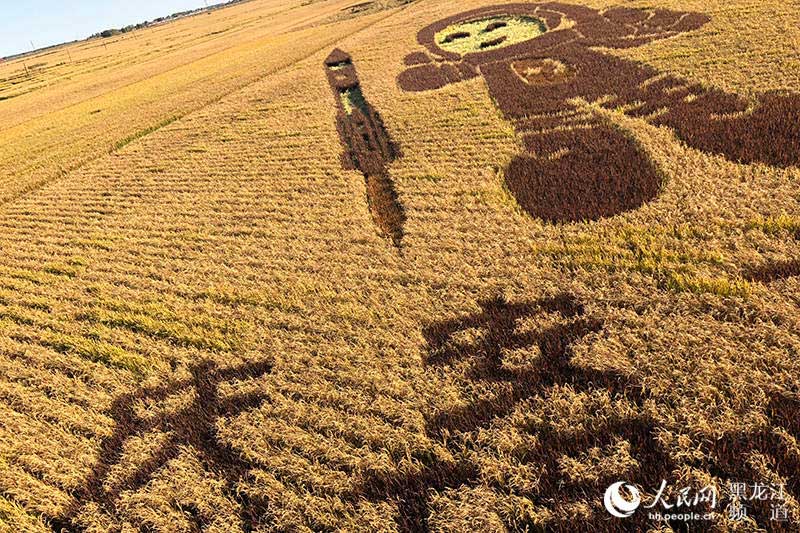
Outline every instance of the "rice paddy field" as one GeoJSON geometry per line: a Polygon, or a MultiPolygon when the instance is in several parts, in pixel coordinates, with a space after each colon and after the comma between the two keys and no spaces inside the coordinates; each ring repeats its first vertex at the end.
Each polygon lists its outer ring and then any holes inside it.
{"type": "Polygon", "coordinates": [[[207,532],[800,531],[800,5],[778,0],[562,0],[558,2],[290,0],[256,0],[111,38],[91,40],[0,63],[0,532],[207,532]],[[610,499],[608,490],[620,481],[629,488],[610,499]]]}

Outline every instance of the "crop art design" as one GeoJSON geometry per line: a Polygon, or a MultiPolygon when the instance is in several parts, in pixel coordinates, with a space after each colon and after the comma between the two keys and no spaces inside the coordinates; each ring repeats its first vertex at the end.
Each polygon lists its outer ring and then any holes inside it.
{"type": "Polygon", "coordinates": [[[396,247],[400,249],[406,217],[387,167],[393,161],[400,156],[400,150],[390,137],[379,114],[365,98],[351,56],[336,48],[325,61],[326,72],[338,106],[337,127],[345,152],[341,155],[344,170],[357,170],[363,173],[366,182],[367,200],[373,221],[384,236],[390,239],[396,247]]]}
{"type": "MultiPolygon", "coordinates": [[[[398,506],[397,529],[401,532],[431,531],[432,495],[489,485],[504,493],[525,498],[554,518],[545,530],[570,531],[608,531],[608,515],[579,516],[570,511],[590,493],[600,493],[619,473],[597,471],[594,479],[571,478],[563,466],[591,449],[609,450],[623,442],[635,465],[624,476],[638,486],[656,489],[662,482],[674,480],[680,468],[698,468],[728,480],[759,479],[758,465],[741,459],[760,453],[787,482],[784,490],[793,498],[797,497],[800,484],[795,474],[800,468],[800,460],[795,451],[800,432],[800,399],[772,391],[764,414],[770,423],[746,433],[731,432],[705,447],[705,458],[676,459],[658,437],[660,425],[645,405],[653,400],[646,386],[636,374],[587,367],[575,360],[575,347],[603,335],[606,325],[574,294],[564,293],[536,300],[513,302],[501,296],[480,301],[480,311],[427,325],[422,331],[428,350],[424,363],[431,372],[444,368],[464,392],[465,404],[427,416],[425,425],[428,438],[445,446],[448,453],[426,462],[418,472],[379,472],[367,477],[350,498],[393,502],[398,506]],[[535,411],[535,404],[548,401],[566,389],[591,396],[604,395],[615,405],[615,416],[602,417],[600,423],[560,429],[538,415],[520,416],[535,411]],[[513,435],[534,438],[539,444],[514,458],[521,465],[535,466],[536,484],[521,486],[510,471],[499,475],[496,465],[474,451],[475,446],[498,446],[497,455],[514,454],[500,433],[513,426],[513,435]]],[[[627,519],[626,531],[646,531],[653,525],[645,512],[627,519]]],[[[770,517],[769,502],[763,501],[753,507],[751,515],[764,522],[770,517]]]]}
{"type": "MultiPolygon", "coordinates": [[[[145,387],[114,400],[110,412],[116,424],[115,431],[101,442],[99,460],[76,495],[73,506],[62,517],[52,520],[54,532],[92,531],[81,522],[81,513],[86,506],[91,506],[107,516],[117,518],[122,492],[134,492],[146,486],[156,473],[187,450],[195,454],[207,471],[220,479],[224,486],[224,493],[238,503],[241,526],[246,531],[252,531],[265,511],[265,503],[247,495],[241,485],[257,465],[245,459],[239,451],[220,439],[217,430],[218,422],[258,408],[268,399],[261,391],[227,396],[222,394],[225,383],[260,379],[272,372],[272,361],[253,362],[236,367],[222,368],[212,361],[202,361],[188,369],[191,376],[154,387],[145,387]],[[152,454],[132,461],[123,452],[134,438],[156,440],[159,433],[167,436],[166,441],[152,454]],[[176,399],[187,395],[192,400],[171,411],[169,405],[177,403],[176,399]],[[143,412],[142,406],[152,406],[157,414],[143,412]],[[128,474],[117,480],[121,470],[128,474]]],[[[189,509],[199,530],[205,529],[207,518],[199,509],[189,509]]]]}
{"type": "Polygon", "coordinates": [[[618,7],[602,11],[574,5],[548,3],[503,5],[466,12],[435,23],[421,30],[417,39],[427,50],[406,56],[407,69],[397,78],[401,88],[407,91],[426,91],[482,76],[501,111],[513,123],[526,151],[512,160],[504,175],[509,189],[529,215],[551,221],[595,220],[635,209],[658,195],[662,182],[659,171],[630,135],[582,107],[575,99],[598,103],[607,109],[623,109],[627,115],[642,118],[655,125],[670,127],[688,146],[738,162],[786,167],[800,165],[800,97],[776,92],[761,95],[755,104],[742,97],[660,73],[649,65],[612,56],[601,50],[635,47],[700,28],[711,20],[706,15],[657,9],[645,10],[618,7]]]}
{"type": "Polygon", "coordinates": [[[758,281],[764,283],[769,283],[777,281],[800,276],[800,258],[794,260],[774,261],[751,269],[750,271],[746,273],[746,278],[752,281],[758,281]]]}
{"type": "MultiPolygon", "coordinates": [[[[469,451],[471,444],[482,439],[480,435],[530,401],[547,396],[555,388],[568,386],[577,391],[603,392],[639,408],[646,399],[641,385],[615,372],[589,369],[573,363],[573,347],[604,328],[603,322],[590,316],[582,302],[572,294],[565,293],[552,297],[516,303],[497,297],[480,302],[481,312],[431,324],[422,330],[429,350],[425,363],[430,369],[462,367],[464,386],[471,394],[482,385],[495,385],[493,394],[473,400],[465,405],[428,418],[425,423],[428,436],[436,442],[446,442],[452,461],[436,461],[411,476],[375,475],[357,493],[377,501],[392,500],[398,504],[398,530],[402,532],[430,531],[430,493],[481,485],[483,475],[480,462],[469,451]],[[539,356],[526,358],[524,364],[509,364],[508,357],[531,351],[539,356]],[[471,331],[481,331],[475,342],[464,335],[471,331]]],[[[607,446],[623,438],[630,443],[632,452],[643,467],[631,478],[645,485],[651,485],[668,476],[673,463],[655,438],[653,421],[643,414],[617,421],[609,421],[607,427],[577,433],[570,438],[544,432],[536,433],[542,444],[536,449],[541,455],[530,455],[525,460],[538,463],[541,474],[536,491],[523,495],[538,505],[550,506],[555,495],[565,503],[579,500],[586,492],[586,486],[566,482],[559,473],[559,462],[564,455],[577,456],[591,446],[607,446]]]]}

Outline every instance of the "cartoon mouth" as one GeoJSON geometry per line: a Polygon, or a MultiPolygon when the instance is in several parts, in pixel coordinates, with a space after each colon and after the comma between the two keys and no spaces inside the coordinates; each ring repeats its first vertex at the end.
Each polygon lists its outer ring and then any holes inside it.
{"type": "Polygon", "coordinates": [[[480,43],[479,49],[486,49],[494,47],[499,45],[506,41],[508,38],[507,36],[504,36],[488,41],[480,43]]]}
{"type": "Polygon", "coordinates": [[[457,53],[461,55],[470,53],[481,52],[512,45],[533,39],[549,30],[545,21],[534,16],[509,14],[469,20],[453,24],[436,33],[434,40],[448,52],[457,53]]]}

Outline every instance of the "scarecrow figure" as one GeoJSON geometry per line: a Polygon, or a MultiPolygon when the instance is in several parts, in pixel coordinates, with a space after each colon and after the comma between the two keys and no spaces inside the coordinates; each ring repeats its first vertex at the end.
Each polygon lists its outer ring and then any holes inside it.
{"type": "Polygon", "coordinates": [[[406,217],[404,209],[400,202],[388,169],[389,164],[401,156],[400,149],[392,140],[378,112],[367,100],[362,91],[357,72],[350,55],[337,48],[325,60],[327,76],[335,97],[337,106],[337,128],[345,150],[341,157],[344,170],[359,170],[364,174],[368,205],[374,222],[383,235],[391,239],[396,247],[400,249],[406,217]]]}
{"type": "Polygon", "coordinates": [[[659,171],[631,136],[582,107],[581,101],[595,102],[609,109],[622,109],[628,115],[646,119],[651,124],[671,127],[688,146],[742,163],[762,163],[783,168],[800,164],[800,97],[772,92],[761,95],[754,106],[745,98],[657,72],[652,66],[614,56],[602,50],[635,47],[697,29],[711,20],[704,14],[618,8],[601,11],[575,5],[544,3],[495,6],[467,12],[429,25],[418,34],[418,41],[428,49],[405,57],[408,68],[398,78],[399,85],[406,91],[427,91],[483,75],[492,97],[521,138],[526,152],[515,157],[506,171],[506,184],[521,206],[533,216],[552,221],[593,220],[631,210],[656,197],[662,184],[659,171]]]}

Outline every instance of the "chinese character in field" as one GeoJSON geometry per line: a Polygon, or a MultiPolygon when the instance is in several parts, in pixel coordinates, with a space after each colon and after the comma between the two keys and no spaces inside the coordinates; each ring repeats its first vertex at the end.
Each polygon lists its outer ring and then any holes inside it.
{"type": "Polygon", "coordinates": [[[272,372],[272,360],[255,361],[225,368],[210,360],[203,360],[188,368],[188,376],[171,380],[161,385],[143,386],[117,398],[109,410],[117,425],[114,432],[105,437],[100,444],[99,459],[64,516],[58,518],[55,531],[85,531],[82,521],[85,507],[90,504],[99,512],[114,519],[118,517],[124,492],[134,493],[145,487],[159,471],[183,453],[191,452],[200,460],[209,473],[219,476],[219,486],[239,503],[239,525],[229,524],[229,531],[238,531],[239,526],[250,532],[261,519],[266,504],[260,499],[247,497],[241,489],[256,466],[221,437],[218,432],[218,422],[257,409],[268,399],[263,391],[224,394],[225,385],[234,382],[261,379],[272,372]],[[162,433],[168,436],[155,454],[134,469],[126,468],[125,446],[133,438],[162,433]],[[137,407],[142,403],[161,403],[191,391],[192,400],[173,411],[164,409],[159,416],[145,416],[137,407]]]}
{"type": "Polygon", "coordinates": [[[462,13],[427,26],[418,35],[418,40],[427,50],[406,57],[407,68],[397,79],[404,91],[430,91],[481,76],[485,81],[492,99],[514,126],[524,150],[512,160],[505,173],[506,184],[520,206],[533,216],[552,221],[594,220],[634,209],[657,197],[662,184],[661,172],[631,133],[611,124],[601,109],[618,111],[673,130],[688,146],[741,163],[763,163],[783,167],[800,165],[800,99],[795,95],[764,93],[754,105],[746,98],[662,73],[646,64],[612,55],[603,50],[637,47],[699,29],[711,20],[707,15],[658,9],[646,10],[618,7],[600,11],[582,6],[553,2],[492,6],[462,13]]]}

